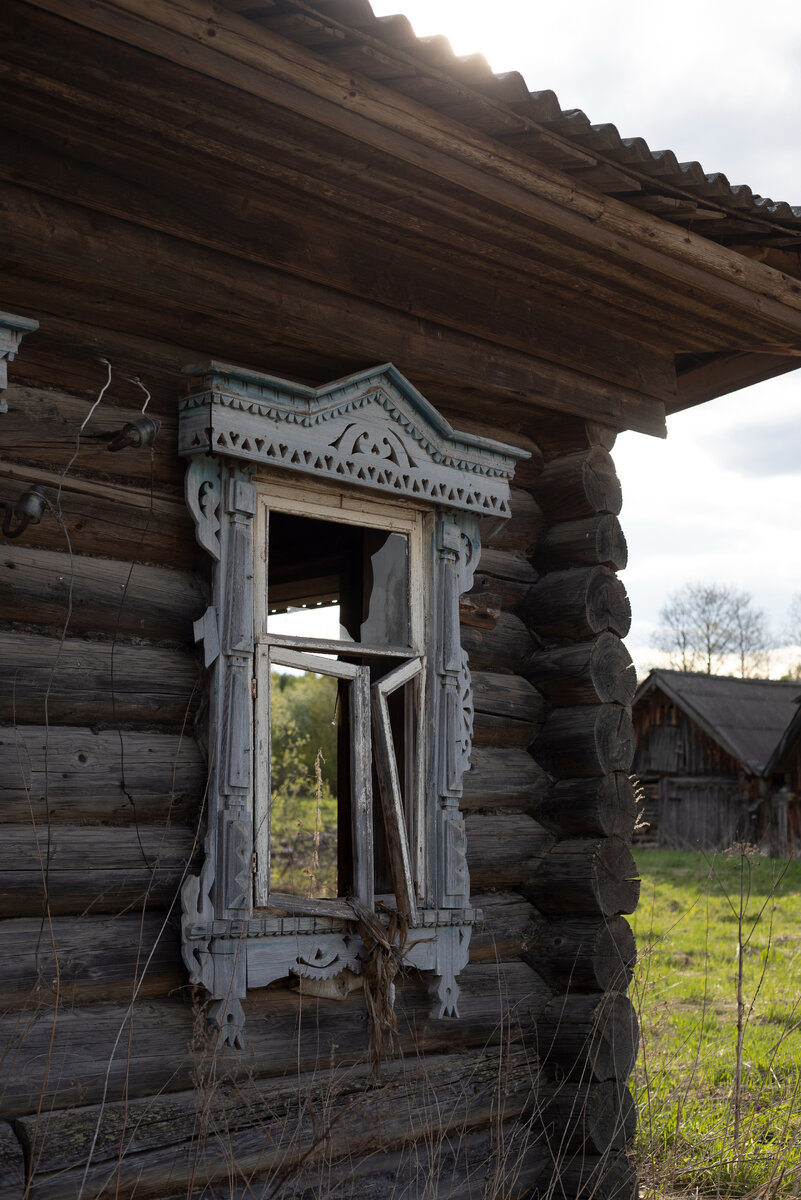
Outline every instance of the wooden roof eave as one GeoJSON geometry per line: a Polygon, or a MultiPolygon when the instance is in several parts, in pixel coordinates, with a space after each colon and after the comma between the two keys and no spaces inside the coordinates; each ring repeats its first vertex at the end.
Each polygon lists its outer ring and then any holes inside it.
{"type": "Polygon", "coordinates": [[[779,765],[793,742],[796,738],[801,737],[801,698],[798,703],[798,709],[785,730],[766,765],[764,771],[764,778],[770,778],[772,774],[780,769],[779,765]]]}
{"type": "MultiPolygon", "coordinates": [[[[393,91],[389,87],[343,72],[320,57],[242,17],[201,0],[102,0],[88,7],[79,0],[29,0],[35,6],[263,98],[425,170],[513,212],[518,220],[529,220],[557,229],[562,237],[576,237],[597,266],[613,258],[633,263],[654,278],[654,287],[687,288],[707,296],[716,311],[737,309],[753,327],[753,343],[740,349],[753,352],[767,341],[773,349],[801,349],[801,285],[781,272],[726,249],[583,186],[566,175],[393,91]]],[[[629,426],[655,432],[654,420],[635,420],[629,426]]]]}

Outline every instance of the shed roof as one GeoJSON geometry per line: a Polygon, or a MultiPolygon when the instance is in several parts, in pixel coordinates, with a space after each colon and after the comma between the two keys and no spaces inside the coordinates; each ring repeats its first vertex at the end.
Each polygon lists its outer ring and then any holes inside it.
{"type": "Polygon", "coordinates": [[[776,247],[801,246],[801,207],[761,196],[746,184],[732,184],[723,172],[708,173],[698,162],[679,162],[672,150],[652,150],[643,137],[622,137],[614,123],[593,124],[581,109],[562,109],[553,90],[531,90],[520,72],[493,73],[484,55],[457,56],[445,36],[417,37],[407,16],[375,16],[368,0],[226,0],[227,6],[351,70],[379,82],[535,158],[575,176],[595,189],[718,241],[767,242],[776,247]]]}
{"type": "Polygon", "coordinates": [[[747,679],[668,670],[653,670],[642,683],[635,698],[635,704],[658,688],[751,773],[759,776],[764,773],[783,734],[798,711],[796,702],[801,696],[801,683],[771,680],[747,679]]]}

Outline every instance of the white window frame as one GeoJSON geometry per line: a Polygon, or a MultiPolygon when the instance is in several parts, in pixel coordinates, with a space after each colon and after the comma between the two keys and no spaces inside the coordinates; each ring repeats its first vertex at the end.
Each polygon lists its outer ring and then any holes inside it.
{"type": "Polygon", "coordinates": [[[297,487],[288,487],[284,480],[257,475],[254,479],[258,497],[254,524],[256,679],[254,757],[254,907],[290,912],[347,917],[352,911],[341,901],[306,899],[277,892],[270,885],[270,667],[274,665],[294,667],[349,680],[351,712],[352,805],[353,887],[355,896],[368,908],[374,905],[372,826],[371,748],[375,742],[387,834],[395,843],[392,861],[402,864],[394,889],[398,907],[416,925],[419,910],[429,899],[426,882],[425,766],[428,744],[425,720],[410,741],[412,749],[412,794],[404,805],[388,722],[387,695],[417,677],[419,714],[425,713],[426,635],[426,584],[425,547],[431,539],[432,516],[424,508],[382,501],[365,503],[365,496],[324,485],[305,484],[300,502],[297,487]],[[374,647],[360,643],[270,633],[268,627],[268,579],[269,515],[273,512],[310,517],[357,527],[402,534],[407,539],[410,631],[408,646],[374,647]],[[400,658],[399,668],[370,688],[366,669],[321,656],[337,651],[366,657],[400,658]]]}

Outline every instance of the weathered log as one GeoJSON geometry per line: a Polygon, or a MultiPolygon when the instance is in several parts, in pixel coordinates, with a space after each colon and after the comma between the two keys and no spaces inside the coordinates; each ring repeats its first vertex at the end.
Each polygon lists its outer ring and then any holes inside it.
{"type": "Polygon", "coordinates": [[[585,1082],[613,1080],[625,1082],[634,1066],[639,1040],[637,1016],[629,998],[620,992],[607,992],[602,994],[582,995],[564,995],[553,998],[545,1007],[536,1030],[538,1048],[543,1067],[550,1073],[556,1070],[581,1079],[585,1082]]]}
{"type": "Polygon", "coordinates": [[[0,711],[5,720],[28,723],[87,724],[129,722],[181,726],[191,711],[201,674],[197,657],[183,650],[66,639],[62,646],[59,639],[0,631],[0,658],[5,666],[0,682],[0,711]]]}
{"type": "MultiPolygon", "coordinates": [[[[336,1162],[313,1160],[285,1182],[280,1177],[280,1200],[314,1200],[319,1197],[360,1197],[366,1200],[443,1200],[464,1199],[489,1194],[511,1200],[530,1200],[536,1194],[532,1189],[553,1172],[553,1162],[539,1139],[530,1134],[525,1121],[496,1122],[491,1130],[462,1136],[430,1137],[396,1151],[373,1150],[368,1154],[336,1162]]],[[[225,1182],[213,1189],[208,1186],[192,1191],[190,1197],[183,1192],[173,1200],[254,1200],[254,1183],[234,1187],[225,1182]]]]}
{"type": "Polygon", "coordinates": [[[619,837],[601,839],[570,839],[558,842],[540,862],[536,872],[522,890],[541,912],[554,917],[612,916],[634,911],[639,897],[640,879],[629,846],[619,837]]]}
{"type": "Polygon", "coordinates": [[[481,572],[474,577],[474,586],[497,595],[502,611],[514,611],[522,603],[530,585],[537,580],[538,574],[533,571],[531,579],[525,582],[506,579],[481,572]]]}
{"type": "Polygon", "coordinates": [[[99,632],[193,644],[192,622],[203,614],[208,601],[200,576],[189,572],[75,555],[71,562],[67,554],[12,545],[4,546],[0,563],[0,619],[56,627],[60,633],[69,615],[69,630],[72,635],[99,632]]]}
{"type": "Polygon", "coordinates": [[[495,813],[466,813],[465,820],[467,835],[467,860],[473,888],[497,887],[507,889],[530,885],[554,844],[554,838],[525,813],[495,813]]]}
{"type": "Polygon", "coordinates": [[[368,1155],[379,1146],[385,1149],[458,1131],[466,1132],[489,1125],[502,1088],[504,1118],[520,1116],[530,1099],[535,1080],[527,1051],[513,1049],[508,1055],[499,1048],[425,1057],[409,1062],[387,1061],[377,1081],[366,1064],[330,1072],[324,1069],[287,1078],[248,1081],[131,1102],[81,1108],[21,1118],[18,1128],[27,1152],[37,1162],[31,1194],[37,1200],[57,1200],[79,1184],[92,1150],[86,1183],[92,1197],[122,1197],[225,1180],[243,1181],[267,1175],[293,1183],[296,1167],[368,1155]]]}
{"type": "Polygon", "coordinates": [[[7,1121],[0,1121],[0,1200],[22,1200],[25,1192],[25,1162],[23,1148],[15,1131],[7,1121]]]}
{"type": "Polygon", "coordinates": [[[531,756],[524,750],[474,748],[471,755],[471,767],[464,777],[461,806],[465,809],[505,806],[510,807],[525,806],[529,808],[534,807],[549,787],[549,779],[531,756]]]}
{"type": "Polygon", "coordinates": [[[636,1130],[636,1112],[633,1099],[628,1089],[616,1081],[580,1084],[577,1088],[574,1080],[564,1084],[544,1086],[539,1097],[541,1117],[546,1137],[556,1155],[561,1156],[567,1151],[583,1149],[591,1155],[601,1155],[626,1148],[633,1140],[636,1130]]]}
{"type": "Polygon", "coordinates": [[[479,587],[461,596],[459,600],[459,620],[463,630],[473,628],[481,630],[493,630],[501,613],[501,597],[488,589],[479,587]]]}
{"type": "Polygon", "coordinates": [[[539,574],[524,556],[514,551],[499,551],[482,548],[480,566],[474,577],[474,589],[493,593],[499,597],[502,609],[509,611],[515,610],[522,602],[530,586],[538,580],[539,574]]]}
{"type": "MultiPolygon", "coordinates": [[[[61,516],[75,554],[98,555],[140,563],[150,563],[183,569],[208,566],[203,552],[196,542],[194,528],[185,502],[179,498],[85,478],[71,473],[61,483],[61,516]]],[[[21,492],[34,483],[42,484],[49,499],[54,503],[61,479],[58,473],[27,465],[4,462],[0,474],[0,500],[9,500],[15,504],[21,492]]],[[[29,525],[16,544],[64,552],[67,542],[64,529],[49,511],[38,525],[29,525]]]]}
{"type": "Polygon", "coordinates": [[[44,923],[41,918],[21,918],[0,923],[3,970],[0,976],[0,1005],[5,1010],[53,1003],[68,1004],[90,1001],[130,1000],[136,985],[138,998],[161,996],[185,983],[177,929],[160,913],[148,913],[143,916],[118,915],[111,917],[82,916],[75,918],[58,917],[44,923]]]}
{"type": "Polygon", "coordinates": [[[524,956],[558,992],[591,991],[625,991],[631,981],[636,957],[636,946],[631,928],[622,916],[601,920],[558,920],[539,923],[531,928],[528,937],[528,947],[524,956]]]}
{"type": "MultiPolygon", "coordinates": [[[[524,955],[536,941],[538,926],[546,924],[529,902],[515,892],[478,892],[471,895],[471,904],[482,911],[484,921],[473,929],[470,945],[470,961],[502,961],[524,955]]],[[[529,961],[534,969],[538,970],[536,962],[529,961]]]]}
{"type": "Polygon", "coordinates": [[[531,584],[537,581],[538,574],[530,560],[517,550],[502,550],[482,545],[477,575],[485,575],[494,579],[526,584],[531,584]]]}
{"type": "Polygon", "coordinates": [[[637,801],[631,777],[622,771],[592,778],[559,780],[537,800],[532,815],[549,830],[562,836],[618,836],[630,842],[637,814],[637,801]]]}
{"type": "Polygon", "coordinates": [[[524,555],[529,555],[533,553],[541,535],[544,524],[543,512],[535,499],[526,489],[512,487],[511,492],[511,518],[499,524],[495,518],[489,517],[480,519],[482,544],[493,550],[515,551],[524,555]]]}
{"type": "Polygon", "coordinates": [[[547,573],[529,590],[518,611],[528,627],[542,637],[581,639],[591,637],[608,630],[623,637],[628,633],[631,621],[631,608],[625,589],[619,579],[605,566],[592,567],[547,573]]]}
{"type": "Polygon", "coordinates": [[[77,915],[90,906],[93,913],[112,913],[146,900],[153,908],[172,901],[196,846],[192,831],[182,827],[166,829],[144,826],[132,830],[101,826],[44,826],[37,828],[5,825],[0,842],[0,917],[17,917],[42,914],[46,897],[52,915],[77,915]]]}
{"type": "Polygon", "coordinates": [[[627,649],[616,635],[606,631],[590,642],[578,643],[541,650],[530,657],[523,672],[554,707],[612,702],[624,705],[632,703],[637,684],[636,670],[627,649]]]}
{"type": "Polygon", "coordinates": [[[476,711],[516,720],[536,722],[540,721],[545,711],[545,703],[539,692],[525,679],[521,675],[481,671],[472,672],[473,702],[476,711]]]}
{"type": "Polygon", "coordinates": [[[590,1155],[582,1151],[559,1156],[550,1169],[544,1171],[532,1195],[532,1200],[550,1200],[555,1195],[562,1195],[577,1200],[640,1200],[635,1167],[625,1154],[612,1152],[599,1155],[590,1155]],[[558,1180],[555,1192],[552,1184],[549,1190],[544,1189],[543,1180],[549,1177],[558,1180]]]}
{"type": "Polygon", "coordinates": [[[535,642],[522,620],[510,612],[499,612],[493,627],[461,627],[461,644],[468,653],[471,670],[482,670],[522,672],[535,648],[535,642]]]}
{"type": "MultiPolygon", "coordinates": [[[[211,1071],[217,1081],[247,1081],[258,1076],[294,1077],[297,1072],[366,1062],[368,1051],[368,1018],[360,991],[343,1000],[308,999],[287,990],[272,988],[263,992],[251,992],[246,1002],[246,1049],[241,1051],[204,1041],[196,1009],[175,999],[149,1000],[137,1003],[130,1032],[127,1003],[95,1004],[85,1008],[39,1009],[22,1021],[18,1012],[0,1018],[0,1043],[9,1049],[0,1067],[0,1117],[37,1112],[42,1091],[46,1098],[43,1111],[100,1102],[108,1067],[107,1102],[144,1097],[192,1087],[211,1071]]],[[[469,964],[459,976],[459,1019],[430,1019],[431,1004],[426,985],[414,971],[404,976],[397,990],[399,1051],[404,1054],[447,1052],[523,1040],[552,994],[536,972],[523,962],[469,964]]]]}
{"type": "Polygon", "coordinates": [[[595,446],[588,450],[554,458],[546,463],[538,478],[535,494],[542,511],[550,522],[570,520],[603,512],[619,514],[622,503],[622,492],[611,455],[601,446],[595,446]]]}
{"type": "Polygon", "coordinates": [[[36,822],[125,824],[187,820],[201,803],[206,787],[206,767],[199,749],[191,734],[138,733],[129,730],[96,732],[83,727],[59,726],[50,728],[24,725],[0,728],[0,822],[18,823],[33,818],[36,822]]]}
{"type": "Polygon", "coordinates": [[[473,745],[477,747],[513,747],[524,748],[532,743],[540,728],[540,722],[525,721],[497,715],[475,712],[473,722],[473,745]]]}
{"type": "MultiPolygon", "coordinates": [[[[80,472],[94,471],[138,481],[140,487],[150,488],[151,474],[160,491],[166,488],[180,493],[186,466],[177,454],[177,420],[174,404],[171,412],[151,400],[147,412],[160,420],[160,429],[153,444],[152,461],[150,451],[127,449],[114,453],[108,451],[108,442],[126,423],[141,415],[143,393],[123,374],[113,371],[113,384],[80,433],[80,446],[75,465],[80,472]],[[118,407],[119,398],[127,400],[126,407],[118,407]]],[[[92,400],[62,392],[16,385],[9,387],[4,395],[9,407],[4,417],[4,454],[12,458],[38,463],[51,469],[65,467],[75,454],[78,431],[89,415],[96,396],[92,400]]],[[[98,393],[106,380],[107,369],[96,361],[94,365],[98,393]]]]}
{"type": "Polygon", "coordinates": [[[601,776],[618,771],[627,772],[631,767],[635,749],[635,740],[630,708],[615,704],[603,704],[554,709],[548,717],[532,749],[533,754],[542,767],[558,778],[601,776]]]}
{"type": "Polygon", "coordinates": [[[590,420],[553,413],[537,432],[537,441],[547,460],[568,454],[581,452],[596,446],[601,446],[610,451],[613,447],[617,436],[617,430],[613,426],[590,420]]]}
{"type": "Polygon", "coordinates": [[[617,516],[610,514],[601,514],[572,521],[559,522],[545,529],[537,546],[536,555],[537,567],[544,571],[557,570],[584,565],[604,565],[614,570],[623,570],[628,563],[628,550],[625,538],[617,516]]]}

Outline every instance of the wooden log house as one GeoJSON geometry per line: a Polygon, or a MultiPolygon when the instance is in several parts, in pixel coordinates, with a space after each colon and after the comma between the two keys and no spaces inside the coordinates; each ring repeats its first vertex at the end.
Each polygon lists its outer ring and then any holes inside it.
{"type": "Polygon", "coordinates": [[[794,737],[801,683],[784,680],[750,679],[659,669],[652,671],[637,689],[632,709],[637,745],[633,769],[643,795],[643,838],[669,849],[723,850],[740,841],[761,846],[766,853],[782,857],[797,852],[801,827],[792,796],[800,784],[794,737]]]}
{"type": "Polygon", "coordinates": [[[481,56],[457,59],[443,39],[417,39],[404,17],[375,18],[366,0],[7,0],[2,7],[0,205],[4,265],[0,323],[3,539],[0,883],[4,1046],[0,1150],[1,1200],[240,1200],[273,1197],[634,1197],[632,1102],[626,1087],[638,1041],[627,989],[635,954],[628,923],[639,889],[631,848],[634,671],[621,641],[629,626],[620,490],[610,453],[618,430],[664,436],[665,415],[794,368],[801,352],[801,215],[569,111],[516,75],[494,76],[481,56]],[[332,895],[276,887],[270,664],[328,681],[337,702],[337,871],[332,895]],[[275,632],[275,614],[338,603],[344,632],[329,638],[275,632]]]}

